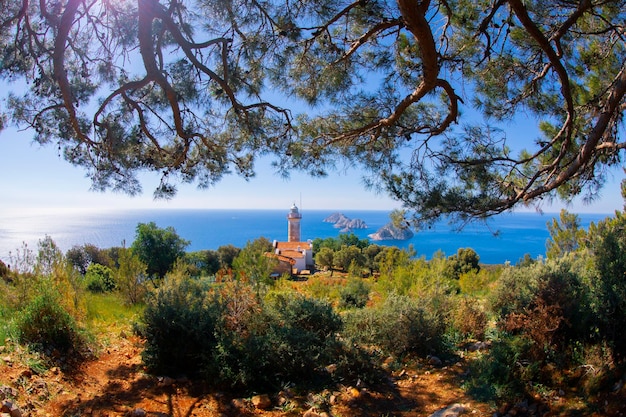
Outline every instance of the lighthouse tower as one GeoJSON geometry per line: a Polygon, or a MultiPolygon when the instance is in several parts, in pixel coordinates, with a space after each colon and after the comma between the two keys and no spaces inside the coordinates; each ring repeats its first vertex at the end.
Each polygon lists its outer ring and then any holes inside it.
{"type": "Polygon", "coordinates": [[[287,215],[288,225],[288,242],[301,242],[301,230],[300,223],[302,216],[299,212],[298,208],[294,203],[291,208],[289,214],[287,215]]]}

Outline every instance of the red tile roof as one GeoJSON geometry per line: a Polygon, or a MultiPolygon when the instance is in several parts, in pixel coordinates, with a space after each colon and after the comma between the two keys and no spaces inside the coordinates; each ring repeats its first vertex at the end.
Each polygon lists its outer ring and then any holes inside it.
{"type": "Polygon", "coordinates": [[[295,266],[296,262],[292,257],[281,255],[277,255],[273,253],[267,252],[264,255],[268,257],[273,258],[272,257],[284,262],[285,262],[295,266]]]}
{"type": "Polygon", "coordinates": [[[311,250],[311,243],[307,242],[276,242],[276,248],[281,250],[282,251],[287,251],[292,250],[290,251],[305,250],[311,250]]]}

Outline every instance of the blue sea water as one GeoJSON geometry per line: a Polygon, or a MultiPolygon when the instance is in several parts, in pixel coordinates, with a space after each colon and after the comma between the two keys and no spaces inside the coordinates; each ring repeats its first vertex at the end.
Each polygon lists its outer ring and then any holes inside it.
{"type": "MultiPolygon", "coordinates": [[[[0,258],[7,264],[10,260],[10,253],[14,254],[25,242],[31,250],[36,250],[38,241],[49,235],[63,252],[75,245],[93,244],[101,248],[133,244],[137,223],[155,222],[159,227],[173,227],[179,236],[191,242],[186,250],[216,249],[220,246],[230,244],[240,247],[261,236],[271,240],[287,240],[287,210],[203,210],[157,209],[100,212],[79,212],[13,213],[0,215],[0,258]]],[[[559,214],[516,213],[502,215],[491,220],[488,224],[470,224],[458,232],[445,223],[438,224],[429,229],[418,231],[412,239],[405,241],[385,241],[372,243],[397,246],[403,248],[413,245],[418,255],[429,258],[440,249],[447,255],[455,254],[458,248],[470,247],[477,251],[482,263],[491,264],[517,261],[527,253],[536,258],[545,254],[545,243],[549,236],[546,223],[559,214]]],[[[331,224],[322,221],[337,210],[303,210],[301,226],[303,240],[338,236],[340,232],[331,224]]],[[[351,219],[361,219],[367,223],[368,229],[353,230],[362,239],[389,222],[389,211],[340,211],[351,219]]],[[[580,214],[582,227],[605,218],[607,214],[580,214]]]]}

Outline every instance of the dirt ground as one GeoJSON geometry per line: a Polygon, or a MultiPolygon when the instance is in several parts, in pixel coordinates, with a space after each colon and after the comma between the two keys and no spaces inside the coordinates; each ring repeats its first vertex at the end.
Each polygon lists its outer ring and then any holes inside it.
{"type": "MultiPolygon", "coordinates": [[[[486,416],[503,415],[589,415],[584,413],[568,412],[562,407],[558,411],[549,411],[548,405],[539,403],[532,405],[534,413],[526,413],[518,408],[493,408],[469,397],[461,388],[468,364],[462,361],[434,366],[425,361],[412,363],[403,368],[388,373],[387,380],[376,386],[341,386],[332,391],[309,393],[296,393],[287,389],[279,393],[270,392],[244,398],[213,390],[209,385],[182,379],[177,380],[145,374],[141,359],[142,341],[134,336],[122,334],[110,337],[105,348],[92,360],[85,361],[75,371],[67,373],[56,367],[38,372],[28,365],[27,353],[0,346],[0,399],[6,398],[18,406],[22,416],[74,417],[81,416],[111,417],[116,416],[198,417],[255,416],[343,416],[399,416],[407,417],[430,416],[436,411],[455,405],[462,408],[464,415],[486,416]]],[[[613,412],[593,415],[619,416],[624,411],[622,398],[612,397],[613,412]]]]}
{"type": "Polygon", "coordinates": [[[142,343],[139,338],[123,334],[108,341],[108,346],[93,359],[85,362],[72,372],[66,373],[55,367],[39,374],[22,362],[19,350],[0,352],[0,386],[4,386],[8,398],[12,397],[24,416],[164,416],[180,417],[231,416],[299,416],[308,412],[311,417],[316,415],[339,416],[428,416],[439,409],[461,403],[466,413],[481,416],[494,414],[488,405],[477,402],[466,396],[459,387],[465,371],[463,363],[447,364],[438,367],[417,363],[409,367],[388,373],[388,379],[376,387],[356,386],[341,386],[332,391],[305,394],[292,392],[288,389],[280,393],[260,393],[260,397],[239,398],[228,393],[214,391],[206,384],[149,375],[144,372],[141,360],[142,343]],[[270,403],[255,405],[259,398],[266,400],[262,394],[266,394],[270,403]]]}

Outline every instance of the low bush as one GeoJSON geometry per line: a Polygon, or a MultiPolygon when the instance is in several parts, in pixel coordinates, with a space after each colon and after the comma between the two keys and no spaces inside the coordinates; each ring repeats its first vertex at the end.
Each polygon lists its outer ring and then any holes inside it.
{"type": "Polygon", "coordinates": [[[346,348],[336,337],[342,326],[342,321],[328,303],[303,296],[293,292],[271,292],[263,298],[251,285],[234,282],[225,283],[207,288],[190,279],[166,280],[162,287],[149,298],[143,318],[143,333],[146,338],[144,361],[151,371],[171,375],[185,375],[209,380],[218,385],[250,391],[271,387],[278,388],[286,383],[305,385],[343,377],[328,371],[327,367],[351,372],[368,368],[356,362],[363,359],[346,348]]]}
{"type": "Polygon", "coordinates": [[[337,360],[337,354],[343,350],[335,335],[341,327],[341,320],[327,303],[292,293],[272,293],[257,305],[247,303],[255,313],[242,315],[245,320],[233,320],[233,310],[228,309],[222,321],[223,325],[217,332],[217,342],[213,366],[209,366],[203,376],[208,379],[219,380],[232,387],[248,388],[271,386],[277,388],[287,382],[303,385],[316,383],[328,377],[324,368],[337,360]],[[238,325],[233,326],[233,321],[238,325]]]}
{"type": "Polygon", "coordinates": [[[113,271],[109,267],[98,264],[91,264],[87,269],[85,276],[86,289],[93,293],[100,293],[111,292],[116,288],[116,284],[113,271]]]}
{"type": "Polygon", "coordinates": [[[444,315],[433,308],[424,300],[417,300],[404,295],[390,294],[383,302],[373,307],[349,311],[345,317],[345,336],[362,345],[380,349],[388,354],[399,355],[407,353],[415,353],[424,355],[436,353],[440,354],[446,350],[446,320],[444,315]]]}
{"type": "Polygon", "coordinates": [[[504,275],[492,304],[500,327],[508,333],[523,335],[533,341],[533,348],[529,351],[532,355],[531,360],[542,363],[551,362],[560,367],[574,364],[573,350],[577,345],[594,342],[596,328],[589,289],[584,279],[579,272],[585,264],[580,262],[582,255],[576,259],[568,256],[555,260],[549,260],[545,263],[536,263],[529,267],[515,269],[514,273],[504,275]]]}
{"type": "Polygon", "coordinates": [[[458,334],[462,339],[471,338],[479,340],[484,340],[488,325],[488,316],[478,300],[474,298],[462,297],[454,304],[451,316],[451,324],[452,330],[458,334]]]}
{"type": "Polygon", "coordinates": [[[493,294],[492,305],[497,321],[498,332],[492,350],[477,363],[476,380],[475,388],[491,386],[491,395],[497,398],[510,400],[514,396],[526,395],[536,387],[546,387],[551,390],[563,385],[565,380],[572,385],[580,384],[581,391],[589,391],[585,378],[574,376],[596,356],[596,362],[616,363],[609,355],[611,344],[602,336],[602,315],[597,308],[603,304],[594,288],[601,280],[588,253],[579,251],[542,262],[536,262],[528,266],[507,269],[493,294]]]}
{"type": "MultiPolygon", "coordinates": [[[[8,339],[11,339],[15,332],[15,324],[12,318],[14,313],[3,301],[1,296],[0,299],[0,341],[4,342],[8,339]]],[[[4,290],[3,286],[0,283],[0,291],[4,290]]]]}
{"type": "Polygon", "coordinates": [[[516,402],[527,396],[532,381],[536,379],[538,372],[538,363],[528,360],[527,353],[532,346],[532,341],[526,337],[501,334],[499,338],[494,342],[488,354],[484,355],[471,363],[470,368],[471,377],[466,387],[471,395],[481,401],[516,402]]]}
{"type": "Polygon", "coordinates": [[[191,376],[196,376],[202,366],[203,357],[210,354],[214,349],[216,341],[214,334],[219,313],[215,308],[210,308],[213,304],[205,303],[206,291],[197,281],[187,279],[181,280],[170,280],[166,279],[160,288],[149,296],[142,318],[142,333],[146,340],[143,355],[143,360],[147,367],[156,373],[176,376],[183,374],[191,376]]]}
{"type": "Polygon", "coordinates": [[[339,306],[343,308],[363,308],[368,303],[370,290],[367,284],[361,278],[354,278],[349,280],[345,286],[341,288],[339,306]]]}
{"type": "Polygon", "coordinates": [[[50,291],[43,291],[40,295],[34,298],[23,310],[18,317],[16,325],[20,341],[27,344],[36,351],[49,355],[58,353],[62,355],[73,354],[79,356],[86,345],[86,338],[76,321],[63,307],[59,296],[50,291]]]}

